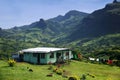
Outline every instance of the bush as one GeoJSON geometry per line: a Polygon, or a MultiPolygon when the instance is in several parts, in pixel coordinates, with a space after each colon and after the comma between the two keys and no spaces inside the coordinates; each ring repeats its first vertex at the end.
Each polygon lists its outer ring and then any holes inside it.
{"type": "Polygon", "coordinates": [[[67,79],[69,80],[80,80],[78,76],[72,76],[67,79]]]}
{"type": "Polygon", "coordinates": [[[53,72],[55,72],[59,69],[57,68],[55,68],[54,67],[53,72]]]}
{"type": "Polygon", "coordinates": [[[62,69],[58,69],[57,71],[56,69],[56,73],[60,75],[62,75],[63,71],[62,69]]]}
{"type": "Polygon", "coordinates": [[[54,68],[53,71],[54,72],[60,75],[64,74],[63,73],[63,70],[59,68],[54,68]]]}
{"type": "Polygon", "coordinates": [[[8,63],[10,67],[14,67],[16,63],[17,62],[13,59],[9,59],[8,62],[8,63]]]}
{"type": "Polygon", "coordinates": [[[52,70],[53,68],[53,66],[51,64],[48,69],[48,70],[52,70]]]}
{"type": "Polygon", "coordinates": [[[86,75],[84,73],[80,79],[81,80],[86,80],[86,75]]]}

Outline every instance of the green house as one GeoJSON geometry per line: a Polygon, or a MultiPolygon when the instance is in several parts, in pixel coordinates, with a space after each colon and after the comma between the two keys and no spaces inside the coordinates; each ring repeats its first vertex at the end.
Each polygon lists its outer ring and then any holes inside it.
{"type": "Polygon", "coordinates": [[[33,48],[25,49],[21,51],[19,51],[23,53],[23,61],[28,62],[35,64],[46,64],[60,62],[64,62],[62,61],[67,60],[73,58],[73,56],[71,50],[67,48],[57,48],[43,47],[39,47],[37,48],[33,48]]]}

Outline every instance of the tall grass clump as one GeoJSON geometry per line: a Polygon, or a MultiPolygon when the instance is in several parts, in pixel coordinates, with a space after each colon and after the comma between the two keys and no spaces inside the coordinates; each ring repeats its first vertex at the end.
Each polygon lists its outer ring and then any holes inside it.
{"type": "Polygon", "coordinates": [[[8,65],[11,67],[14,67],[16,63],[17,62],[13,59],[9,59],[8,61],[8,65]]]}

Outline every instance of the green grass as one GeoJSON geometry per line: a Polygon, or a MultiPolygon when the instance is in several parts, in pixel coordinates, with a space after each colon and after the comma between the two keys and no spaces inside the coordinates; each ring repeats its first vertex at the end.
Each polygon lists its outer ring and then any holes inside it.
{"type": "MultiPolygon", "coordinates": [[[[15,67],[8,67],[8,65],[6,61],[0,61],[0,80],[68,80],[68,78],[64,78],[60,75],[57,75],[55,72],[53,77],[47,77],[45,76],[53,71],[49,70],[48,69],[49,65],[35,65],[27,63],[17,63],[15,67]],[[34,72],[29,72],[27,68],[28,67],[34,70],[32,71],[34,72]]],[[[87,76],[87,80],[119,80],[120,78],[120,69],[119,67],[104,65],[87,63],[83,62],[73,61],[69,64],[71,65],[66,65],[63,67],[61,67],[67,71],[69,71],[72,75],[76,75],[81,77],[83,73],[84,74],[88,74],[88,73],[95,76],[95,78],[93,78],[89,76],[87,76]]]]}

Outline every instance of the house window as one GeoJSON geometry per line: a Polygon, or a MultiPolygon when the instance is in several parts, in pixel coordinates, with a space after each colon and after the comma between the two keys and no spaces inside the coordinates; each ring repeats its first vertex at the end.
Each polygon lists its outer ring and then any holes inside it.
{"type": "Polygon", "coordinates": [[[33,53],[33,57],[37,57],[37,54],[33,53]]]}
{"type": "Polygon", "coordinates": [[[45,53],[41,53],[41,58],[45,58],[45,53]]]}
{"type": "Polygon", "coordinates": [[[54,53],[50,53],[50,58],[54,58],[54,53]]]}

